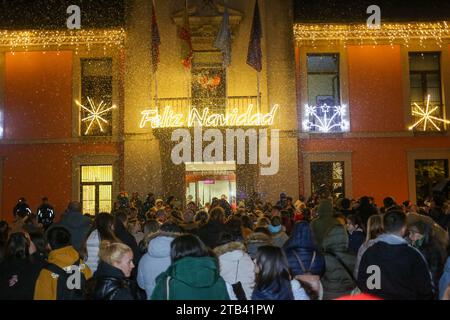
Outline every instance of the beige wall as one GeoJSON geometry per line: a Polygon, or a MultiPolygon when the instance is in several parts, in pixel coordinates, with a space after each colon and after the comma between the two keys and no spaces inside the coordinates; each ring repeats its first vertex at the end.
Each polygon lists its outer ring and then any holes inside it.
{"type": "MultiPolygon", "coordinates": [[[[258,191],[267,194],[267,199],[273,201],[278,198],[280,191],[284,191],[293,196],[298,198],[298,160],[297,137],[293,131],[297,129],[295,83],[295,70],[294,49],[292,33],[292,2],[288,0],[284,1],[272,0],[259,0],[263,31],[262,47],[263,53],[263,71],[261,75],[262,112],[267,111],[274,104],[280,104],[278,119],[272,128],[280,130],[280,172],[274,176],[259,176],[258,191]]],[[[125,190],[135,190],[142,193],[151,190],[157,193],[161,191],[164,178],[161,174],[161,161],[159,155],[159,142],[151,133],[151,128],[139,129],[140,112],[149,106],[154,93],[154,80],[151,75],[150,35],[151,15],[150,0],[132,0],[128,15],[126,56],[125,95],[125,190]]],[[[183,8],[183,1],[156,0],[157,16],[161,39],[159,68],[157,74],[158,98],[183,97],[189,96],[189,78],[181,63],[181,42],[177,36],[177,29],[171,15],[183,8]]],[[[248,44],[255,1],[229,0],[227,6],[243,13],[243,17],[232,42],[232,63],[228,70],[227,83],[229,96],[249,96],[256,95],[256,71],[246,64],[248,44]]],[[[190,5],[202,2],[191,0],[190,5]]]]}

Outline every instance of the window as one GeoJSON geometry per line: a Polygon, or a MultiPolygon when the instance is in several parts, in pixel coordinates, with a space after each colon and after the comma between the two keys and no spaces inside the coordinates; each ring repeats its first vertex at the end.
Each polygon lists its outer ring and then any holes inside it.
{"type": "MultiPolygon", "coordinates": [[[[423,201],[429,198],[433,195],[433,189],[438,183],[442,183],[443,179],[447,178],[449,174],[449,166],[448,159],[436,159],[432,160],[415,160],[416,189],[416,197],[417,201],[423,201]]],[[[444,192],[446,190],[439,190],[444,192]]]]}
{"type": "Polygon", "coordinates": [[[80,127],[82,136],[112,136],[112,110],[105,111],[112,106],[112,58],[106,59],[81,59],[81,104],[93,112],[90,112],[84,108],[80,108],[80,127]],[[98,117],[93,117],[93,113],[98,114],[98,117]]]}
{"type": "Polygon", "coordinates": [[[340,96],[339,54],[307,54],[307,82],[308,104],[304,109],[303,126],[305,131],[328,133],[329,132],[338,132],[347,131],[349,127],[349,123],[346,119],[346,107],[341,105],[340,96]]]}
{"type": "Polygon", "coordinates": [[[334,199],[342,198],[345,197],[344,169],[344,161],[328,161],[326,162],[311,162],[311,191],[313,194],[317,192],[321,192],[324,190],[330,191],[334,199]]]}
{"type": "Polygon", "coordinates": [[[191,88],[192,94],[192,105],[200,109],[208,108],[215,113],[224,113],[226,108],[226,72],[222,65],[222,54],[219,52],[212,52],[206,51],[204,52],[196,52],[191,70],[192,76],[191,88]]]}
{"type": "Polygon", "coordinates": [[[413,129],[417,131],[440,131],[443,127],[443,122],[439,121],[425,121],[422,113],[431,111],[435,109],[430,115],[439,118],[443,118],[440,68],[440,52],[428,52],[426,53],[409,53],[410,79],[410,99],[414,124],[418,124],[413,129]],[[422,119],[423,121],[416,123],[422,119]]]}
{"type": "Polygon", "coordinates": [[[83,207],[83,213],[94,215],[100,212],[111,212],[112,208],[112,187],[113,183],[112,179],[113,173],[113,167],[110,165],[96,165],[94,166],[81,166],[81,182],[80,184],[81,200],[83,207]]]}

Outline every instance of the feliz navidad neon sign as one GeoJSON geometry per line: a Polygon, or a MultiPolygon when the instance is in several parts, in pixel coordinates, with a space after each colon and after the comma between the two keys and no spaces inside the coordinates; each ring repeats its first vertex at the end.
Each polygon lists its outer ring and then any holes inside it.
{"type": "Polygon", "coordinates": [[[148,109],[141,112],[142,117],[140,124],[140,128],[144,128],[149,122],[152,129],[159,128],[188,127],[200,126],[201,127],[227,127],[264,126],[270,126],[273,124],[279,105],[275,104],[269,113],[253,113],[253,105],[250,104],[245,113],[240,114],[236,108],[230,112],[224,113],[211,113],[209,108],[203,108],[201,111],[194,107],[191,108],[187,116],[181,113],[177,113],[173,111],[171,106],[166,106],[160,114],[157,109],[148,109]]]}

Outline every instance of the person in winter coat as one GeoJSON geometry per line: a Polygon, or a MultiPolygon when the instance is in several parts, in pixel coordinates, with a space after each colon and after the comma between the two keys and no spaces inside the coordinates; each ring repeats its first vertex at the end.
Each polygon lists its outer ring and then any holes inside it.
{"type": "Polygon", "coordinates": [[[248,237],[253,231],[254,226],[252,221],[248,215],[243,215],[241,219],[242,225],[242,233],[244,240],[247,240],[248,237]]]}
{"type": "Polygon", "coordinates": [[[255,259],[256,257],[257,250],[260,246],[271,245],[272,243],[271,235],[270,231],[266,228],[260,227],[256,228],[253,233],[252,233],[247,237],[246,244],[248,254],[250,255],[252,259],[255,259]]]}
{"type": "Polygon", "coordinates": [[[281,223],[281,218],[277,216],[273,217],[272,216],[271,222],[268,227],[269,231],[271,232],[272,238],[272,244],[275,246],[282,248],[285,242],[287,241],[288,237],[286,233],[283,228],[283,226],[281,223]]]}
{"type": "Polygon", "coordinates": [[[42,224],[45,230],[52,224],[55,216],[54,208],[49,204],[48,199],[49,198],[46,197],[42,198],[42,203],[38,208],[36,212],[39,224],[42,224]]]}
{"type": "Polygon", "coordinates": [[[384,215],[383,222],[385,233],[379,236],[374,244],[368,248],[362,257],[359,268],[357,281],[359,289],[364,293],[375,295],[384,299],[399,300],[424,300],[433,299],[434,295],[433,281],[425,259],[421,253],[416,249],[408,244],[404,237],[407,227],[405,214],[400,211],[391,211],[384,215]],[[373,272],[368,272],[368,268],[373,265],[378,266],[380,278],[380,288],[368,286],[368,278],[372,276],[373,272]]]}
{"type": "Polygon", "coordinates": [[[281,248],[273,246],[260,246],[256,255],[256,268],[255,287],[251,297],[254,300],[309,300],[308,296],[298,280],[292,279],[289,270],[289,266],[285,255],[281,248]]]}
{"type": "Polygon", "coordinates": [[[207,224],[199,228],[197,234],[202,241],[207,246],[212,249],[217,246],[221,233],[228,232],[228,228],[224,223],[225,214],[223,208],[218,206],[213,208],[209,213],[209,219],[207,224]]]}
{"type": "Polygon", "coordinates": [[[64,227],[71,233],[72,244],[75,249],[81,253],[83,244],[89,233],[91,227],[91,223],[90,219],[82,214],[81,211],[82,207],[80,202],[70,202],[66,212],[63,216],[58,224],[54,224],[51,226],[56,226],[56,225],[64,227]]]}
{"type": "Polygon", "coordinates": [[[33,262],[30,258],[30,239],[24,232],[17,232],[10,235],[5,248],[5,259],[0,265],[0,300],[32,300],[35,288],[36,279],[38,278],[41,268],[40,264],[33,262]]]}
{"type": "Polygon", "coordinates": [[[354,254],[356,255],[360,247],[364,242],[365,238],[364,230],[362,228],[362,224],[360,219],[359,216],[355,215],[348,215],[346,218],[346,228],[348,233],[349,241],[349,251],[354,254]]]}
{"type": "Polygon", "coordinates": [[[89,235],[86,241],[85,246],[87,257],[86,263],[95,274],[99,261],[99,256],[100,244],[102,241],[117,242],[121,242],[114,233],[114,219],[112,215],[108,213],[99,213],[95,219],[95,227],[89,235]]]}
{"type": "Polygon", "coordinates": [[[152,300],[230,300],[229,296],[227,286],[224,280],[220,275],[218,260],[213,254],[197,236],[187,234],[177,237],[171,244],[171,265],[166,271],[158,276],[156,280],[156,286],[151,297],[152,300]]]}
{"type": "Polygon", "coordinates": [[[446,255],[446,248],[441,247],[434,237],[431,229],[429,225],[421,221],[419,221],[411,225],[408,225],[409,237],[412,245],[420,251],[425,258],[433,278],[435,288],[437,289],[439,286],[439,281],[443,273],[445,263],[446,255]]]}
{"type": "Polygon", "coordinates": [[[310,225],[313,232],[314,237],[319,248],[322,248],[322,243],[325,236],[328,231],[332,227],[336,225],[341,225],[340,221],[332,215],[334,214],[333,206],[331,200],[325,199],[320,201],[317,209],[318,217],[311,221],[310,225]]]}
{"type": "Polygon", "coordinates": [[[170,245],[175,238],[180,235],[180,229],[175,227],[177,226],[169,223],[162,226],[160,231],[152,235],[147,240],[148,242],[147,253],[143,255],[139,263],[137,281],[139,286],[146,291],[147,299],[150,299],[156,284],[156,278],[168,268],[171,264],[171,249],[170,245]]]}
{"type": "Polygon", "coordinates": [[[378,214],[378,212],[376,208],[372,205],[369,197],[365,196],[359,199],[359,204],[357,208],[355,208],[354,213],[360,218],[362,223],[365,229],[367,222],[370,216],[378,214]]]}
{"type": "Polygon", "coordinates": [[[445,230],[430,217],[426,215],[412,212],[410,212],[406,214],[407,220],[407,225],[411,225],[419,221],[421,221],[425,223],[430,226],[434,235],[435,239],[439,242],[441,247],[447,247],[449,242],[449,239],[447,231],[445,230]]]}
{"type": "MultiPolygon", "coordinates": [[[[133,264],[138,267],[141,256],[139,248],[135,238],[128,230],[128,217],[125,211],[122,210],[116,213],[115,219],[114,234],[120,241],[128,246],[132,249],[133,253],[133,264]]],[[[132,277],[135,280],[137,275],[137,270],[133,268],[132,277]]]]}
{"type": "Polygon", "coordinates": [[[325,259],[318,249],[314,239],[312,233],[309,223],[305,221],[295,223],[291,237],[286,242],[283,247],[283,249],[287,257],[289,265],[294,276],[308,274],[318,275],[321,276],[325,270],[325,259]]]}
{"type": "Polygon", "coordinates": [[[133,260],[133,253],[130,247],[121,243],[112,243],[104,240],[101,244],[99,253],[100,261],[98,268],[94,276],[93,292],[90,298],[94,300],[140,300],[144,297],[140,295],[138,286],[134,281],[129,278],[134,267],[133,260]]]}
{"type": "Polygon", "coordinates": [[[32,213],[32,211],[30,207],[27,203],[25,198],[21,197],[22,198],[19,198],[17,203],[13,209],[13,215],[15,219],[19,216],[22,218],[26,217],[27,216],[32,213]]]}
{"type": "Polygon", "coordinates": [[[220,265],[220,274],[222,277],[228,284],[233,285],[240,282],[246,297],[248,301],[251,297],[254,286],[255,270],[255,266],[250,256],[246,253],[246,249],[243,243],[235,241],[234,240],[231,234],[222,234],[221,241],[222,245],[218,246],[214,249],[214,252],[218,257],[220,265]]]}
{"type": "MultiPolygon", "coordinates": [[[[51,250],[48,257],[48,262],[55,265],[60,268],[64,269],[76,264],[84,275],[86,280],[90,279],[92,276],[92,272],[84,263],[79,254],[71,244],[71,235],[69,231],[63,227],[55,227],[50,229],[49,229],[46,235],[49,249],[51,250]]],[[[58,300],[58,278],[48,269],[44,267],[40,273],[36,283],[34,294],[34,300],[58,300]]]]}
{"type": "Polygon", "coordinates": [[[350,294],[352,290],[357,286],[353,277],[353,272],[356,260],[356,256],[349,252],[348,243],[348,234],[343,225],[336,225],[331,228],[324,238],[323,243],[323,252],[325,259],[325,272],[321,280],[324,292],[323,297],[324,300],[330,300],[350,294]]]}
{"type": "Polygon", "coordinates": [[[383,225],[383,215],[373,215],[369,217],[367,224],[367,235],[364,243],[360,247],[358,251],[357,256],[354,272],[355,280],[358,276],[359,265],[363,255],[369,246],[370,247],[374,242],[376,238],[384,232],[383,225]]]}

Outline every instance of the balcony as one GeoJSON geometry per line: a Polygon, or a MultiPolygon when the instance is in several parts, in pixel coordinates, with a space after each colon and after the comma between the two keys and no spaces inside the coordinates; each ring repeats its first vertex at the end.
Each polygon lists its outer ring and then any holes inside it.
{"type": "Polygon", "coordinates": [[[257,100],[257,96],[230,96],[227,98],[191,98],[187,97],[173,98],[162,98],[154,99],[154,106],[161,112],[165,107],[170,106],[172,111],[177,114],[181,114],[186,118],[193,107],[200,109],[209,108],[210,111],[214,113],[228,114],[237,109],[238,113],[242,114],[248,111],[249,106],[252,105],[252,113],[259,113],[261,109],[260,105],[257,100]]]}

